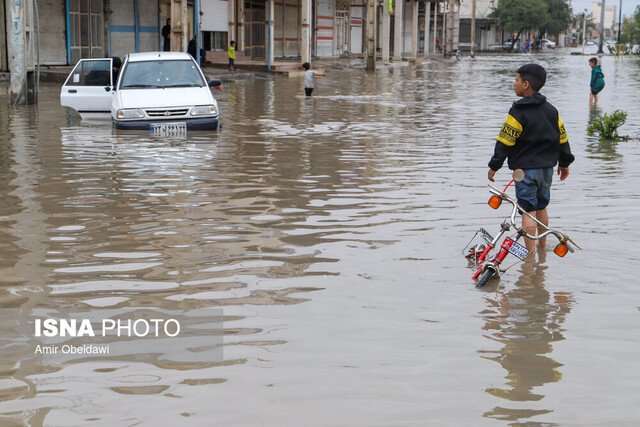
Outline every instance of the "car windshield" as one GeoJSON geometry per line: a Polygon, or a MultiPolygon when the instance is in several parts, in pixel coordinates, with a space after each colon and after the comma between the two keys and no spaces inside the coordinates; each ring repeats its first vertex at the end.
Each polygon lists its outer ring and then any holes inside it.
{"type": "Polygon", "coordinates": [[[199,87],[206,86],[201,74],[194,62],[189,60],[153,60],[151,61],[128,62],[124,68],[122,77],[120,81],[120,89],[168,88],[175,87],[199,87]]]}

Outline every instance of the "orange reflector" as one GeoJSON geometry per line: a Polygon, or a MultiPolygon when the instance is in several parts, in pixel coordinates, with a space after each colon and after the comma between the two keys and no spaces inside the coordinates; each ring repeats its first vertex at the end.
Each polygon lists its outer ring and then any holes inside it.
{"type": "Polygon", "coordinates": [[[499,197],[494,195],[489,199],[488,204],[494,209],[498,209],[500,206],[502,202],[502,199],[499,197]]]}
{"type": "Polygon", "coordinates": [[[560,257],[564,257],[568,252],[568,248],[566,244],[562,243],[560,243],[555,247],[554,252],[554,253],[560,257]]]}

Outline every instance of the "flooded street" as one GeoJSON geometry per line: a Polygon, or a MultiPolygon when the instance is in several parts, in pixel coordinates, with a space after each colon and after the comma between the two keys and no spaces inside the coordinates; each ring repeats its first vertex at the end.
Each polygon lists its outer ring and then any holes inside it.
{"type": "MultiPolygon", "coordinates": [[[[588,56],[571,56],[566,49],[534,55],[485,56],[453,62],[432,61],[419,65],[392,66],[374,73],[328,66],[311,99],[304,98],[302,77],[239,80],[214,93],[221,107],[223,128],[220,132],[189,132],[186,138],[161,139],[142,131],[115,131],[110,124],[91,124],[59,106],[59,85],[43,85],[39,106],[11,108],[0,99],[0,353],[0,425],[337,425],[500,425],[526,423],[553,425],[636,425],[640,415],[636,401],[640,388],[640,294],[637,281],[640,233],[640,141],[602,143],[585,132],[590,119],[588,56]],[[498,281],[476,290],[462,250],[480,226],[495,234],[509,209],[492,210],[488,205],[487,166],[498,132],[515,97],[512,85],[517,67],[536,59],[550,74],[541,92],[558,108],[576,158],[567,181],[553,181],[550,224],[571,235],[584,249],[560,258],[553,253],[552,237],[536,261],[515,264],[498,281]],[[93,361],[80,358],[56,365],[34,351],[33,317],[114,317],[155,308],[187,322],[196,309],[217,309],[222,314],[223,358],[186,363],[174,354],[175,343],[151,349],[137,342],[121,340],[119,357],[93,361]]],[[[640,58],[601,59],[606,82],[596,112],[600,114],[622,109],[630,114],[620,134],[640,136],[640,58]]],[[[506,185],[510,178],[506,166],[496,174],[497,187],[506,185]]]]}

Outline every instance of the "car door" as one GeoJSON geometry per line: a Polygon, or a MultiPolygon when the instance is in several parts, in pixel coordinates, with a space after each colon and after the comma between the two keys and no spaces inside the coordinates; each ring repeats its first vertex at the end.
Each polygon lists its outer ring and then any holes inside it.
{"type": "Polygon", "coordinates": [[[60,97],[60,105],[72,108],[78,112],[82,118],[101,116],[110,117],[113,93],[112,68],[112,58],[102,58],[100,59],[82,59],[77,64],[66,80],[61,90],[60,97]]]}

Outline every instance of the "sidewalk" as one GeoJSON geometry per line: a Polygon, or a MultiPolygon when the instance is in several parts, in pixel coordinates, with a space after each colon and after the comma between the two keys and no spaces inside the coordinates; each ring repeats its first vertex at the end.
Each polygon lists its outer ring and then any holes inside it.
{"type": "MultiPolygon", "coordinates": [[[[218,61],[214,63],[208,62],[201,67],[207,79],[216,78],[224,82],[230,82],[236,80],[250,79],[256,76],[264,78],[297,76],[303,74],[302,64],[299,59],[284,60],[280,59],[274,61],[270,71],[263,60],[255,60],[245,59],[236,63],[234,71],[228,71],[227,62],[218,61]]],[[[352,57],[342,58],[335,57],[331,58],[314,59],[311,66],[320,72],[326,68],[331,67],[345,69],[363,69],[367,66],[365,59],[361,57],[352,57]]],[[[54,83],[63,84],[75,65],[41,65],[40,70],[40,81],[44,83],[54,83]]],[[[384,65],[379,58],[377,68],[427,61],[431,58],[411,58],[405,59],[401,62],[393,62],[384,65]]]]}

